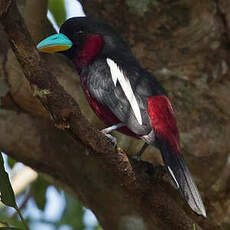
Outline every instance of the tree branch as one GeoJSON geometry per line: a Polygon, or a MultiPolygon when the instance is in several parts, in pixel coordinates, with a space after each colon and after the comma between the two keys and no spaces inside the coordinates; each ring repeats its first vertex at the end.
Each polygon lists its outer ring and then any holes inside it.
{"type": "MultiPolygon", "coordinates": [[[[44,62],[38,53],[33,43],[13,0],[1,0],[0,5],[0,20],[8,36],[12,48],[34,93],[52,117],[56,126],[57,127],[66,131],[73,139],[66,137],[64,133],[56,130],[63,139],[67,138],[72,152],[75,148],[76,153],[64,151],[56,155],[55,148],[53,149],[54,154],[49,156],[51,161],[47,161],[46,151],[42,152],[43,156],[34,154],[34,160],[31,156],[29,161],[27,154],[23,160],[35,168],[50,174],[64,183],[70,186],[79,197],[82,202],[94,211],[104,229],[127,229],[129,224],[137,221],[147,229],[152,229],[154,224],[169,229],[192,229],[195,221],[188,216],[172,198],[172,193],[176,193],[166,183],[155,180],[152,173],[146,173],[149,169],[149,165],[142,162],[137,163],[130,161],[122,151],[116,151],[108,139],[99,132],[94,129],[82,115],[78,105],[71,96],[67,94],[63,88],[59,84],[53,74],[48,71],[44,62]],[[76,175],[77,180],[73,179],[73,175],[76,175]],[[105,207],[100,207],[102,203],[105,207]],[[67,161],[66,156],[70,157],[67,161]]],[[[196,217],[193,214],[193,219],[201,220],[201,217],[196,217]]],[[[196,223],[196,230],[202,229],[196,223]]],[[[15,127],[10,131],[14,132],[17,130],[15,127]]],[[[207,229],[210,229],[210,224],[207,223],[207,229]]],[[[18,157],[15,153],[9,152],[13,155],[18,157]]],[[[49,146],[49,142],[44,146],[49,146]]]]}
{"type": "Polygon", "coordinates": [[[40,1],[34,0],[27,0],[26,3],[25,8],[24,19],[28,29],[32,37],[34,42],[38,43],[42,38],[52,33],[55,33],[55,31],[51,24],[48,20],[47,17],[47,13],[48,1],[46,0],[38,0],[40,1]]]}
{"type": "MultiPolygon", "coordinates": [[[[135,217],[144,223],[150,230],[154,225],[163,226],[162,229],[167,229],[173,226],[176,229],[189,229],[195,221],[189,219],[186,215],[178,206],[182,200],[170,185],[159,181],[155,174],[155,170],[149,164],[143,163],[132,163],[132,173],[130,176],[129,161],[123,153],[118,153],[118,157],[124,157],[117,165],[111,165],[110,161],[114,158],[105,155],[95,156],[95,152],[88,150],[79,142],[75,141],[61,130],[56,129],[49,121],[38,118],[31,117],[27,114],[0,110],[0,148],[14,158],[23,162],[39,171],[50,175],[63,184],[65,188],[70,189],[83,204],[93,210],[97,216],[101,224],[107,229],[119,229],[118,225],[120,221],[125,225],[126,221],[131,221],[135,217]],[[123,178],[118,178],[119,174],[114,171],[114,166],[120,170],[120,164],[124,165],[123,178]],[[183,218],[178,222],[178,216],[183,218]],[[171,199],[172,195],[176,202],[171,199]],[[104,220],[105,217],[109,219],[104,220]],[[101,210],[103,203],[103,209],[101,210]],[[110,227],[114,225],[114,228],[110,227]]],[[[187,208],[189,215],[192,212],[187,208]]],[[[191,216],[195,219],[195,214],[191,216]]]]}

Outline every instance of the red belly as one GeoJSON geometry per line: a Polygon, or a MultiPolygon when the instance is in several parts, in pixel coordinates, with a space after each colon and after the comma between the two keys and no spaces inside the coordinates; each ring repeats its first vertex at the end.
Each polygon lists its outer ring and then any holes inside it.
{"type": "MultiPolygon", "coordinates": [[[[85,93],[87,99],[91,107],[96,114],[106,125],[111,126],[117,124],[122,122],[111,112],[111,111],[108,107],[103,105],[96,100],[96,99],[91,96],[86,84],[86,81],[82,81],[82,86],[85,93]]],[[[134,133],[126,127],[122,127],[116,130],[124,134],[132,137],[139,138],[139,136],[134,133]]]]}

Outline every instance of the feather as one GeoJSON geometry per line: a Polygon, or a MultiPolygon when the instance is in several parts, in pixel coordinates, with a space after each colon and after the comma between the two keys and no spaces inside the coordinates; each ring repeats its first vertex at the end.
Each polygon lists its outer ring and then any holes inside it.
{"type": "Polygon", "coordinates": [[[173,185],[177,188],[175,189],[179,189],[180,185],[179,187],[179,183],[178,183],[174,174],[169,165],[168,167],[167,165],[168,169],[168,170],[170,174],[170,176],[172,180],[173,185]]]}
{"type": "Polygon", "coordinates": [[[126,96],[130,104],[136,118],[139,124],[142,125],[142,119],[140,109],[135,96],[134,94],[129,80],[120,69],[116,63],[112,60],[108,58],[106,59],[108,66],[109,66],[113,82],[114,82],[115,87],[117,83],[118,80],[120,84],[122,89],[126,96]]]}

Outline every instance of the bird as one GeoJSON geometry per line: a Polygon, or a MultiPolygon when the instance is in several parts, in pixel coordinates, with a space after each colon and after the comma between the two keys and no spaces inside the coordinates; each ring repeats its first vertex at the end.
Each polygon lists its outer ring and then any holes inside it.
{"type": "Polygon", "coordinates": [[[142,67],[134,56],[129,46],[117,32],[109,25],[101,20],[86,16],[87,17],[75,17],[67,19],[60,28],[59,33],[51,35],[40,42],[37,47],[40,52],[52,53],[59,52],[65,55],[73,62],[80,77],[81,85],[88,101],[91,107],[96,114],[108,127],[101,131],[113,139],[109,132],[116,130],[126,135],[143,140],[145,143],[137,155],[138,160],[149,145],[154,146],[160,150],[162,158],[170,180],[174,185],[178,189],[193,211],[199,215],[206,217],[206,211],[197,187],[185,162],[180,145],[179,134],[177,123],[172,105],[165,90],[156,79],[155,77],[142,67]]]}

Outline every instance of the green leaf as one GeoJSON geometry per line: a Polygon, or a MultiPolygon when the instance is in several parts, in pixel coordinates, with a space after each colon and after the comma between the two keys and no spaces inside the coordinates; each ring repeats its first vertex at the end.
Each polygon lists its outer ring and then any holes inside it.
{"type": "Polygon", "coordinates": [[[26,229],[28,229],[27,225],[16,203],[14,192],[10,183],[9,177],[7,172],[5,171],[3,158],[1,152],[0,154],[0,187],[1,199],[2,203],[8,206],[15,208],[18,214],[26,229]]]}
{"type": "Polygon", "coordinates": [[[11,227],[0,227],[0,230],[24,230],[22,229],[11,227]]]}
{"type": "MultiPolygon", "coordinates": [[[[11,226],[18,229],[25,229],[25,227],[24,223],[19,221],[18,216],[14,215],[13,216],[9,216],[8,210],[9,209],[5,208],[0,211],[0,213],[0,227],[7,227],[11,226]],[[1,220],[5,220],[3,221],[1,221],[1,220]]],[[[28,218],[26,221],[27,225],[28,223],[29,225],[30,221],[28,218]]]]}
{"type": "Polygon", "coordinates": [[[70,226],[74,229],[80,230],[84,230],[85,228],[83,221],[84,210],[81,204],[75,199],[68,194],[66,193],[65,192],[66,206],[63,217],[62,218],[58,224],[57,222],[57,226],[68,224],[70,226]]]}
{"type": "Polygon", "coordinates": [[[17,163],[15,160],[8,156],[7,157],[7,161],[10,168],[12,169],[15,164],[16,163],[17,163]]]}
{"type": "Polygon", "coordinates": [[[4,165],[2,154],[0,154],[0,186],[1,200],[5,205],[16,208],[17,207],[15,199],[15,196],[12,187],[10,183],[8,174],[5,170],[4,165]]]}
{"type": "Polygon", "coordinates": [[[32,195],[34,199],[37,206],[40,210],[44,210],[46,203],[46,193],[47,189],[50,184],[43,178],[40,176],[35,180],[37,181],[33,182],[31,189],[32,195]]]}
{"type": "Polygon", "coordinates": [[[56,22],[59,26],[66,20],[66,13],[64,0],[49,0],[48,3],[48,7],[51,12],[53,15],[56,22]]]}
{"type": "Polygon", "coordinates": [[[101,226],[98,224],[94,227],[94,230],[103,230],[101,226]]]}

